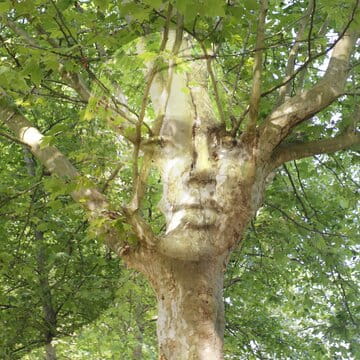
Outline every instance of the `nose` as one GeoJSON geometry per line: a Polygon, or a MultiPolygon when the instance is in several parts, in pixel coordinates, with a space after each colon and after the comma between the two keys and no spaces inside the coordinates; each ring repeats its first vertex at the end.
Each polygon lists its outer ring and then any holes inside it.
{"type": "Polygon", "coordinates": [[[215,180],[214,164],[210,156],[208,140],[206,134],[197,134],[194,139],[193,148],[193,159],[192,168],[190,174],[190,181],[196,181],[204,183],[214,182],[215,180]]]}

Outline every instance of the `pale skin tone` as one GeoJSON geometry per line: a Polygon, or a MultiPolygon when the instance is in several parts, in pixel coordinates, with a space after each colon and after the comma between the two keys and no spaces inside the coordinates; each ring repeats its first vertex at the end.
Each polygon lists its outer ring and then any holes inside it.
{"type": "Polygon", "coordinates": [[[237,235],[240,230],[234,220],[241,210],[241,202],[238,200],[243,198],[241,185],[245,180],[247,169],[239,159],[247,156],[244,150],[234,142],[225,139],[219,135],[218,129],[201,126],[201,121],[194,121],[194,124],[183,122],[181,129],[183,142],[167,141],[161,150],[158,162],[164,186],[163,191],[163,196],[160,207],[166,218],[166,235],[160,240],[159,249],[169,256],[181,259],[191,259],[196,260],[202,257],[218,255],[223,253],[237,241],[237,235]]]}

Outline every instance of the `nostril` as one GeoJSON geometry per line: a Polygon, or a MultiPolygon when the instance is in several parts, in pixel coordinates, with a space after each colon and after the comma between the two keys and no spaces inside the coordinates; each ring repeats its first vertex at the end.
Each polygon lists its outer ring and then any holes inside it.
{"type": "Polygon", "coordinates": [[[205,170],[201,170],[191,169],[189,176],[189,184],[194,183],[209,184],[214,183],[212,184],[216,184],[215,176],[213,171],[205,170]]]}

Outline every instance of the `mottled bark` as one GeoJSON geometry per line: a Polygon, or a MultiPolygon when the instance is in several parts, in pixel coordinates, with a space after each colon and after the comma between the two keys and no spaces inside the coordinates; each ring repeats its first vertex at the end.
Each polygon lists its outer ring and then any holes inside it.
{"type": "MultiPolygon", "coordinates": [[[[164,143],[154,154],[154,160],[161,174],[163,187],[163,195],[159,206],[166,219],[166,231],[153,249],[139,253],[134,267],[144,273],[154,288],[158,302],[158,318],[157,329],[160,360],[223,360],[224,313],[222,296],[223,278],[227,258],[231,251],[241,240],[247,224],[261,204],[268,172],[267,166],[258,160],[256,136],[237,141],[227,135],[216,116],[206,88],[206,80],[202,74],[204,66],[196,63],[191,74],[175,73],[172,77],[160,135],[164,143]],[[188,92],[181,91],[187,86],[188,92]]],[[[161,84],[157,78],[156,87],[157,91],[161,91],[161,84]]],[[[153,97],[157,93],[153,87],[153,97]]]]}
{"type": "Polygon", "coordinates": [[[197,262],[179,260],[157,255],[155,260],[143,265],[146,269],[145,273],[153,287],[158,301],[158,310],[157,331],[159,347],[159,358],[163,360],[175,359],[180,360],[200,359],[207,360],[219,360],[223,358],[224,311],[222,295],[224,265],[226,256],[224,255],[214,258],[207,258],[197,262]]]}
{"type": "Polygon", "coordinates": [[[289,134],[294,127],[304,121],[309,119],[335,101],[343,93],[349,70],[349,64],[358,36],[358,32],[346,32],[337,42],[332,51],[328,67],[324,75],[313,87],[298,94],[290,98],[270,113],[263,125],[259,128],[260,136],[259,140],[261,156],[268,159],[274,150],[289,134]]]}
{"type": "Polygon", "coordinates": [[[360,135],[355,132],[350,130],[344,133],[333,138],[323,139],[315,141],[300,143],[285,144],[278,147],[274,153],[272,161],[273,163],[273,167],[275,168],[287,161],[295,160],[311,156],[318,154],[331,153],[341,150],[347,149],[354,145],[358,145],[360,142],[360,135]]]}

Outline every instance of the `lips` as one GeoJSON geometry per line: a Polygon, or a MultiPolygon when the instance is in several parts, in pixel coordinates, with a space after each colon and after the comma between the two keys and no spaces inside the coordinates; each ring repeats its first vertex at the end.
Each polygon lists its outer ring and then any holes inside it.
{"type": "Polygon", "coordinates": [[[215,223],[219,213],[221,212],[221,207],[213,200],[209,200],[204,202],[198,203],[188,203],[176,205],[172,208],[172,214],[169,220],[166,233],[167,234],[182,226],[190,227],[194,227],[198,229],[207,228],[215,223]]]}
{"type": "Polygon", "coordinates": [[[215,200],[209,199],[211,200],[206,200],[199,203],[182,204],[176,205],[172,208],[173,213],[183,210],[211,210],[219,214],[222,210],[222,208],[217,204],[215,200]]]}

